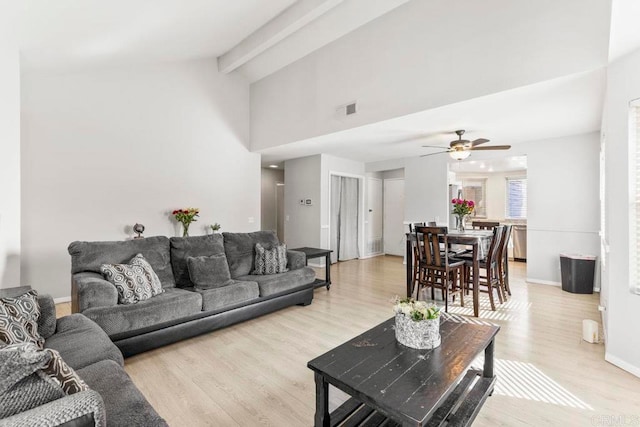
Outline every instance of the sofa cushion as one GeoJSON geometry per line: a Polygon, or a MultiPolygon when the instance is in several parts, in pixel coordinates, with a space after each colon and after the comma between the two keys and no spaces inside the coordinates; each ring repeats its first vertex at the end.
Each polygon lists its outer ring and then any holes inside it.
{"type": "Polygon", "coordinates": [[[190,279],[194,283],[194,287],[199,290],[203,290],[222,287],[231,284],[231,279],[226,257],[224,253],[210,256],[188,257],[188,267],[190,279]]]}
{"type": "Polygon", "coordinates": [[[232,306],[259,298],[259,288],[258,283],[250,281],[242,281],[232,280],[228,286],[204,290],[196,290],[202,295],[203,301],[203,311],[213,311],[232,306]]]}
{"type": "Polygon", "coordinates": [[[151,277],[149,273],[143,266],[130,264],[103,264],[100,268],[105,279],[115,286],[118,292],[118,304],[134,304],[148,299],[153,296],[153,291],[151,283],[151,277]]]}
{"type": "Polygon", "coordinates": [[[135,330],[178,319],[201,312],[202,308],[202,298],[199,293],[177,288],[171,288],[162,294],[138,303],[130,305],[120,305],[108,307],[96,307],[85,310],[83,314],[95,322],[109,335],[135,330]]]}
{"type": "Polygon", "coordinates": [[[269,275],[247,275],[239,277],[237,280],[248,281],[253,281],[258,283],[260,291],[260,297],[265,297],[281,293],[285,293],[289,291],[311,283],[315,280],[315,271],[309,267],[305,267],[298,269],[289,271],[284,273],[269,275]]]}
{"type": "Polygon", "coordinates": [[[129,376],[120,365],[112,361],[101,361],[79,370],[78,374],[91,388],[99,393],[103,399],[105,406],[107,426],[166,426],[167,424],[158,414],[134,384],[129,376]]]}
{"type": "Polygon", "coordinates": [[[270,247],[265,247],[258,242],[255,246],[254,269],[251,274],[258,275],[262,275],[282,273],[288,271],[287,266],[287,249],[285,244],[280,244],[270,247]]]}
{"type": "Polygon", "coordinates": [[[50,295],[44,294],[40,294],[38,297],[38,302],[40,309],[40,317],[38,321],[38,330],[41,336],[46,339],[55,333],[56,323],[56,310],[54,300],[50,295]]]}
{"type": "Polygon", "coordinates": [[[124,363],[122,355],[118,349],[111,341],[103,330],[95,323],[81,314],[73,314],[60,318],[57,322],[56,333],[45,341],[45,348],[49,348],[57,350],[68,365],[75,369],[82,368],[98,361],[109,359],[114,361],[122,365],[124,363]]]}
{"type": "Polygon", "coordinates": [[[249,233],[223,233],[224,243],[224,247],[230,269],[231,277],[235,279],[241,276],[249,275],[255,268],[254,264],[255,244],[259,243],[264,246],[269,247],[279,244],[279,241],[274,231],[260,231],[249,233]]]}
{"type": "Polygon", "coordinates": [[[171,261],[175,278],[176,285],[180,287],[191,287],[195,285],[190,279],[187,261],[187,257],[212,256],[210,255],[224,254],[223,237],[219,234],[201,236],[177,237],[170,238],[171,254],[171,261]]]}
{"type": "Polygon", "coordinates": [[[126,263],[137,254],[142,254],[152,267],[162,284],[163,288],[176,286],[170,261],[170,253],[169,240],[165,235],[145,238],[122,241],[92,242],[75,241],[69,245],[68,251],[72,258],[72,274],[83,272],[90,272],[101,273],[100,268],[102,264],[121,264],[126,263]]]}

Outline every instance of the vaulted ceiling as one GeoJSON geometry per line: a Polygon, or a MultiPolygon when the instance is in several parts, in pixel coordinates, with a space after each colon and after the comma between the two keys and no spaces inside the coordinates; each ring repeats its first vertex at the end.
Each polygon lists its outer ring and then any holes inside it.
{"type": "MultiPolygon", "coordinates": [[[[62,0],[56,1],[22,0],[11,4],[16,13],[15,26],[20,45],[22,70],[70,69],[217,57],[221,72],[243,74],[252,84],[252,92],[280,75],[286,76],[293,64],[302,64],[314,55],[324,58],[322,52],[361,56],[361,52],[349,50],[354,44],[347,41],[373,33],[394,15],[399,16],[413,4],[422,3],[431,7],[429,16],[420,17],[432,30],[425,44],[430,50],[423,52],[405,43],[394,48],[412,65],[413,56],[426,54],[435,57],[449,54],[469,71],[469,82],[482,85],[473,72],[478,61],[468,59],[484,56],[490,62],[491,51],[479,52],[474,40],[524,40],[516,34],[555,31],[548,19],[537,22],[537,11],[547,8],[566,18],[558,19],[558,34],[564,38],[579,37],[571,42],[572,51],[556,52],[564,59],[582,55],[602,45],[590,35],[581,40],[573,24],[598,20],[612,29],[596,34],[609,48],[604,55],[594,51],[594,56],[604,58],[569,72],[550,72],[546,77],[529,79],[528,84],[518,83],[517,73],[527,74],[529,69],[507,71],[514,84],[442,98],[440,103],[419,105],[380,116],[291,135],[273,143],[261,144],[261,128],[253,129],[254,150],[263,153],[264,164],[322,152],[367,162],[423,154],[422,144],[443,144],[452,139],[446,133],[458,128],[468,129],[471,137],[484,136],[499,144],[510,143],[595,131],[599,129],[607,63],[640,47],[640,32],[636,30],[640,11],[640,2],[632,0],[612,0],[611,16],[591,16],[606,0],[563,1],[536,1],[534,13],[529,0],[489,0],[481,5],[473,0],[438,1],[434,0],[172,0],[62,0]],[[469,35],[457,45],[443,43],[451,52],[438,52],[438,44],[460,33],[469,35]],[[526,26],[514,25],[505,9],[515,12],[521,9],[526,26]]],[[[524,46],[516,46],[514,52],[549,61],[549,70],[555,66],[552,55],[545,59],[541,53],[555,46],[536,42],[535,36],[524,46]]],[[[387,56],[397,36],[391,33],[391,40],[385,40],[379,54],[387,56]]],[[[318,67],[318,89],[327,73],[318,67]]],[[[393,67],[403,68],[406,64],[394,62],[393,67]]],[[[398,37],[399,44],[410,39],[398,37]]],[[[378,46],[367,47],[372,53],[378,46]]]]}

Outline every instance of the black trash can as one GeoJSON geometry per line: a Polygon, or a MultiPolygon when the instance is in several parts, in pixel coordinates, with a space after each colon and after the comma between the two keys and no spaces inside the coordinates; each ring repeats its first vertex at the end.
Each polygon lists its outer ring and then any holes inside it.
{"type": "Polygon", "coordinates": [[[573,254],[560,254],[561,273],[562,281],[562,290],[572,293],[583,294],[593,294],[596,260],[596,256],[573,254]]]}

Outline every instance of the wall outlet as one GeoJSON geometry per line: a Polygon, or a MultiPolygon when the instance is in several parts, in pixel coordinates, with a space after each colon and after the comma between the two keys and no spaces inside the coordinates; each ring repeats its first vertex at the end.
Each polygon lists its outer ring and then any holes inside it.
{"type": "Polygon", "coordinates": [[[285,218],[286,221],[289,221],[290,220],[290,216],[288,215],[286,215],[285,218]]]}
{"type": "Polygon", "coordinates": [[[254,217],[249,217],[248,219],[248,223],[253,224],[255,221],[254,217]]]}

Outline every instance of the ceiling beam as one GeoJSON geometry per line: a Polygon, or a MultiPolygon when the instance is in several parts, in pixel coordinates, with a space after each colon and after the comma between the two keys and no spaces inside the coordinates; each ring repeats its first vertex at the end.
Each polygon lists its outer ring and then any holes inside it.
{"type": "Polygon", "coordinates": [[[226,74],[236,69],[314,20],[343,2],[345,0],[299,0],[280,14],[254,32],[230,50],[217,58],[219,71],[226,74]]]}

